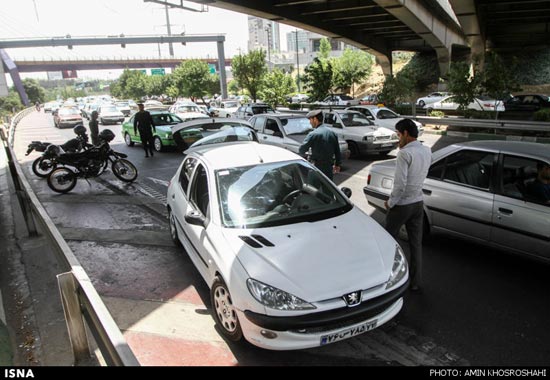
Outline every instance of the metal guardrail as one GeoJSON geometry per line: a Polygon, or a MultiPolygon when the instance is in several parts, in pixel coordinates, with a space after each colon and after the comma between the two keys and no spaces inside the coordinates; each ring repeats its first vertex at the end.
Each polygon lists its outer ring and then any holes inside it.
{"type": "Polygon", "coordinates": [[[447,118],[442,118],[422,116],[403,116],[406,117],[412,118],[423,124],[430,124],[452,126],[470,127],[473,128],[495,129],[495,131],[500,129],[505,130],[539,131],[544,132],[550,132],[550,122],[540,122],[511,120],[497,120],[475,119],[453,118],[445,117],[447,118]]]}
{"type": "Polygon", "coordinates": [[[43,232],[50,242],[60,264],[67,272],[58,275],[58,282],[67,325],[76,365],[89,365],[91,357],[88,338],[86,333],[85,322],[90,330],[107,365],[124,366],[136,366],[140,365],[96,290],[87,274],[36,196],[25,176],[22,169],[17,160],[13,148],[14,133],[17,123],[25,116],[35,108],[33,107],[19,113],[12,119],[8,137],[2,135],[2,142],[6,150],[14,184],[19,191],[18,198],[24,211],[29,214],[24,218],[30,225],[29,232],[36,234],[35,222],[40,225],[43,232]]]}

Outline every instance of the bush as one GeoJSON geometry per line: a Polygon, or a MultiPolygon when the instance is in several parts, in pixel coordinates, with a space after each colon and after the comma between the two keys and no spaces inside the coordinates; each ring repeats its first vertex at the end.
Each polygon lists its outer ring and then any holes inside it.
{"type": "Polygon", "coordinates": [[[300,110],[302,105],[299,103],[290,103],[288,106],[289,110],[300,110]]]}
{"type": "Polygon", "coordinates": [[[533,118],[534,121],[543,121],[550,122],[550,109],[542,109],[534,113],[533,118]]]}
{"type": "Polygon", "coordinates": [[[434,117],[442,118],[446,115],[445,114],[443,111],[435,110],[431,110],[427,116],[434,117]]]}

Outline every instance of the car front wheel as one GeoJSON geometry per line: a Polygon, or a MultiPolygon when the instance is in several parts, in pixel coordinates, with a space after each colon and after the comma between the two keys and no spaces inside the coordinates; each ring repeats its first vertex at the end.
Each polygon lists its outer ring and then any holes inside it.
{"type": "Polygon", "coordinates": [[[227,286],[219,276],[216,276],[211,289],[211,298],[212,310],[214,317],[216,323],[225,337],[231,341],[238,341],[242,339],[242,330],[238,318],[236,310],[234,306],[233,301],[227,286]]]}
{"type": "Polygon", "coordinates": [[[134,143],[131,139],[131,137],[129,133],[125,133],[125,135],[124,137],[126,145],[130,147],[134,146],[134,143]]]}
{"type": "Polygon", "coordinates": [[[163,149],[163,145],[161,140],[158,136],[154,138],[154,148],[156,152],[161,152],[163,149]]]}

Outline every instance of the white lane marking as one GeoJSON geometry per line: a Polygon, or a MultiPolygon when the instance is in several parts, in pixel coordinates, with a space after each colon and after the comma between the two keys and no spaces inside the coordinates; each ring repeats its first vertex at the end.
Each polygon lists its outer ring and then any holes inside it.
{"type": "Polygon", "coordinates": [[[167,181],[150,177],[147,177],[148,179],[157,184],[159,184],[168,187],[169,185],[169,181],[167,181]]]}

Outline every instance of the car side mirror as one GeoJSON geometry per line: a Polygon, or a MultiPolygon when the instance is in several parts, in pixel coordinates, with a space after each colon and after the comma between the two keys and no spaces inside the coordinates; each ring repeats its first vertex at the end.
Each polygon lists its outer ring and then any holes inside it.
{"type": "Polygon", "coordinates": [[[346,187],[342,187],[341,190],[348,198],[351,198],[352,194],[352,190],[350,188],[346,187]]]}
{"type": "Polygon", "coordinates": [[[190,224],[199,226],[204,227],[205,227],[205,217],[200,213],[196,211],[192,211],[185,215],[185,221],[190,224]]]}

